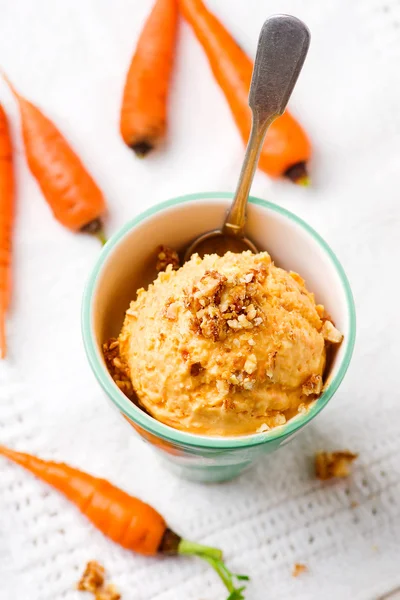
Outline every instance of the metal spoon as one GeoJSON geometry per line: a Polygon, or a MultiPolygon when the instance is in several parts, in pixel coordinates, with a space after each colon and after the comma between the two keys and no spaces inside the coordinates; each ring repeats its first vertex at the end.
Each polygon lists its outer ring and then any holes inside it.
{"type": "Polygon", "coordinates": [[[194,240],[186,250],[184,257],[185,262],[195,252],[202,256],[213,253],[223,256],[227,251],[240,252],[250,249],[254,252],[258,251],[254,243],[244,236],[244,230],[246,223],[246,206],[250,190],[267,130],[271,123],[284,112],[301,70],[308,51],[310,40],[310,32],[304,23],[295,17],[287,15],[275,15],[266,20],[261,30],[254,67],[249,97],[249,105],[252,111],[252,126],[244,161],[235,195],[223,227],[203,234],[194,240]]]}

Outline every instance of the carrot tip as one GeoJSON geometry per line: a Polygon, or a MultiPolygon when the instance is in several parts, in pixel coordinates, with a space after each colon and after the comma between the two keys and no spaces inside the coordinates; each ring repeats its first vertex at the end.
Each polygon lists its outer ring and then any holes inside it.
{"type": "Polygon", "coordinates": [[[302,186],[307,187],[310,185],[311,181],[308,174],[307,170],[307,166],[305,162],[300,162],[290,167],[285,171],[284,176],[289,179],[294,183],[302,186]]]}
{"type": "Polygon", "coordinates": [[[310,177],[307,175],[305,176],[300,178],[296,181],[294,182],[298,185],[304,187],[309,187],[312,185],[312,181],[310,177]]]}
{"type": "Polygon", "coordinates": [[[167,555],[177,555],[179,551],[179,546],[182,538],[170,529],[168,527],[165,531],[158,550],[159,553],[167,555]]]}
{"type": "Polygon", "coordinates": [[[104,246],[107,241],[107,239],[104,232],[101,220],[99,219],[95,219],[89,223],[81,228],[80,231],[84,233],[87,233],[94,236],[98,238],[104,246]]]}
{"type": "Polygon", "coordinates": [[[133,150],[137,157],[142,158],[143,158],[149,154],[154,148],[155,147],[148,142],[144,141],[137,143],[130,146],[132,150],[133,150]]]}
{"type": "Polygon", "coordinates": [[[107,243],[107,239],[103,230],[102,229],[93,234],[101,243],[102,247],[103,246],[107,243]]]}

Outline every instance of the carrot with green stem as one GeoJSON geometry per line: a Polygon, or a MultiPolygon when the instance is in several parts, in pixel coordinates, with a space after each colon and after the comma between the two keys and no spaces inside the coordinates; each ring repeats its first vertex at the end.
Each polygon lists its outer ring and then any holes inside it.
{"type": "Polygon", "coordinates": [[[120,119],[120,132],[125,143],[139,156],[145,156],[162,141],[165,136],[167,124],[168,95],[176,45],[178,14],[177,0],[156,0],[153,9],[146,22],[141,34],[127,74],[123,95],[120,119]]]}
{"type": "Polygon", "coordinates": [[[14,179],[12,153],[12,147],[8,123],[6,115],[2,106],[0,104],[0,359],[6,358],[6,343],[5,324],[6,316],[10,301],[11,291],[11,242],[14,211],[14,179]]]}
{"type": "Polygon", "coordinates": [[[222,552],[218,549],[191,542],[182,538],[168,527],[163,517],[151,506],[119,489],[106,480],[89,475],[64,463],[43,460],[31,455],[15,451],[0,445],[0,454],[23,467],[60,492],[79,508],[82,513],[106,536],[125,548],[144,555],[153,556],[158,554],[171,555],[195,555],[206,561],[216,570],[230,593],[229,600],[242,600],[244,588],[235,586],[235,581],[248,580],[246,576],[232,574],[222,562],[222,552]]]}
{"type": "MultiPolygon", "coordinates": [[[[192,28],[206,54],[214,76],[225,96],[243,141],[247,143],[251,127],[251,113],[248,103],[248,97],[254,64],[214,14],[209,11],[202,0],[178,0],[181,12],[192,28]]],[[[259,161],[259,167],[271,177],[285,177],[300,185],[308,185],[307,163],[311,155],[311,144],[304,130],[287,110],[283,115],[274,121],[268,131],[259,161]]]]}
{"type": "Polygon", "coordinates": [[[73,231],[80,231],[92,234],[99,238],[103,244],[106,240],[103,232],[101,219],[105,212],[106,206],[103,194],[63,135],[52,122],[32,103],[19,94],[7,78],[3,75],[18,103],[21,117],[22,134],[27,162],[30,170],[40,186],[41,190],[55,217],[61,224],[73,231]]]}

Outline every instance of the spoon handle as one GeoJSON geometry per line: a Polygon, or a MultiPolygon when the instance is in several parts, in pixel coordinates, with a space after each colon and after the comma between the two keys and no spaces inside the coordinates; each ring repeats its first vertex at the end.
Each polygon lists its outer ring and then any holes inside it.
{"type": "Polygon", "coordinates": [[[224,233],[231,235],[242,235],[246,220],[246,206],[252,183],[267,130],[271,123],[284,112],[301,70],[308,51],[310,40],[310,32],[304,23],[295,17],[287,15],[275,15],[266,20],[262,28],[259,39],[249,96],[249,105],[252,111],[252,125],[244,161],[234,199],[223,228],[224,233]]]}

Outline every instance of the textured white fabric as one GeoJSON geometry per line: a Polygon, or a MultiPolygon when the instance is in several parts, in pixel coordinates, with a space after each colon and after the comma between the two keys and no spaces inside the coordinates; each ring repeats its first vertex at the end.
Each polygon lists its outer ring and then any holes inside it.
{"type": "MultiPolygon", "coordinates": [[[[19,139],[16,135],[18,202],[15,241],[15,292],[9,326],[9,359],[0,366],[0,443],[75,465],[109,479],[157,507],[177,531],[194,540],[223,547],[230,567],[253,576],[246,595],[250,600],[295,599],[302,600],[373,600],[399,585],[400,521],[399,353],[400,163],[400,3],[396,0],[268,0],[207,0],[246,48],[253,53],[262,20],[272,12],[290,12],[304,18],[313,32],[310,53],[291,103],[312,137],[316,153],[311,166],[315,187],[306,191],[257,173],[253,193],[291,209],[315,226],[337,252],[352,282],[358,313],[358,340],[351,370],[331,404],[299,438],[235,482],[204,486],[177,480],[107,405],[87,365],[80,337],[80,305],[83,286],[100,248],[95,240],[70,234],[55,222],[27,170],[19,139]],[[315,449],[348,448],[361,453],[350,480],[321,486],[312,476],[311,464],[315,449]],[[308,564],[309,572],[294,580],[290,574],[295,561],[308,564]]],[[[0,0],[0,63],[17,87],[53,118],[75,146],[105,192],[111,208],[107,232],[113,232],[129,218],[160,200],[198,190],[233,190],[244,151],[220,91],[214,83],[201,50],[186,25],[182,25],[171,106],[170,134],[164,151],[138,162],[118,139],[118,112],[123,78],[139,31],[151,4],[151,0],[95,0],[56,2],[49,0],[0,0]]],[[[101,560],[127,600],[219,600],[225,597],[221,583],[208,567],[192,559],[152,560],[130,554],[102,537],[67,501],[19,468],[0,460],[0,600],[78,600],[84,597],[72,588],[89,558],[101,560]]],[[[17,111],[6,86],[0,85],[0,97],[11,116],[15,135],[18,131],[17,111]]]]}

